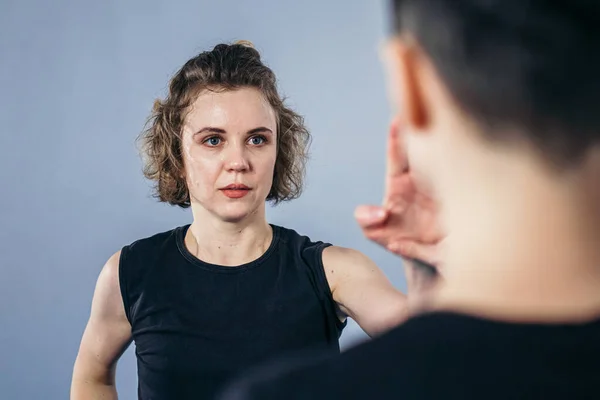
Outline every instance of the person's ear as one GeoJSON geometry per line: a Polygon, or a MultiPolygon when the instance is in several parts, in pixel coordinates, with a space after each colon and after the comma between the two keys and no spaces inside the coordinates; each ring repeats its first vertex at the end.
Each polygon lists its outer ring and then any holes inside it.
{"type": "Polygon", "coordinates": [[[424,66],[424,60],[420,49],[416,43],[408,37],[397,37],[386,44],[384,56],[388,75],[388,91],[393,103],[397,106],[398,112],[402,119],[404,126],[411,131],[416,132],[424,130],[429,123],[429,116],[421,82],[420,81],[424,66]]]}

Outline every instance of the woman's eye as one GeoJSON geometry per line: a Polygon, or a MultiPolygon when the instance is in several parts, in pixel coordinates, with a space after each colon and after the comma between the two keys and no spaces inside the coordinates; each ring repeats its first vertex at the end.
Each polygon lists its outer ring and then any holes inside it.
{"type": "Polygon", "coordinates": [[[251,144],[256,145],[260,145],[266,142],[265,138],[264,138],[260,136],[255,136],[251,138],[250,139],[251,144]]]}
{"type": "Polygon", "coordinates": [[[217,146],[221,143],[221,139],[217,137],[210,137],[203,142],[207,144],[210,146],[217,146]]]}

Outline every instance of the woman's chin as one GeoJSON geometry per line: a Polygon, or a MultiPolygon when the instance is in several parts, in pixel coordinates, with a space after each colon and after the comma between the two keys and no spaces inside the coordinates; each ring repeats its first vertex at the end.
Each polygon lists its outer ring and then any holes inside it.
{"type": "Polygon", "coordinates": [[[229,205],[226,209],[219,213],[220,218],[225,222],[232,223],[239,223],[244,221],[249,218],[257,216],[258,208],[251,208],[246,205],[240,204],[235,205],[229,205]]]}

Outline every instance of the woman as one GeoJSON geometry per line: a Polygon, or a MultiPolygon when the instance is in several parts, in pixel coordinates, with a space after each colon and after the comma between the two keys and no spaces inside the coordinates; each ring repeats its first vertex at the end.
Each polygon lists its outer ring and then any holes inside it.
{"type": "Polygon", "coordinates": [[[138,394],[140,399],[166,399],[209,398],[225,380],[243,369],[274,356],[303,349],[339,352],[338,339],[347,316],[353,318],[371,336],[400,323],[406,316],[405,296],[394,288],[379,269],[361,253],[312,240],[289,229],[269,224],[265,216],[265,201],[279,202],[294,199],[301,193],[307,147],[310,137],[301,117],[283,104],[273,72],[261,62],[259,53],[246,42],[229,45],[222,44],[189,60],[171,80],[167,99],[156,102],[148,129],[141,136],[146,159],[145,175],[156,182],[156,195],[161,201],[192,210],[193,223],[125,245],[109,259],[98,278],[89,318],[75,363],[71,392],[71,399],[116,398],[114,371],[120,355],[134,340],[138,365],[138,394]]]}

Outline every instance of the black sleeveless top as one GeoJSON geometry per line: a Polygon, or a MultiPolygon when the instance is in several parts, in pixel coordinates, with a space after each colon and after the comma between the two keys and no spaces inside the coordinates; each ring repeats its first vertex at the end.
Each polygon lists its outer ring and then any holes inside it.
{"type": "Polygon", "coordinates": [[[322,264],[322,250],[330,244],[314,242],[292,230],[272,225],[273,239],[267,251],[255,261],[236,267],[228,267],[205,263],[193,256],[183,244],[188,225],[136,241],[122,249],[120,260],[120,284],[126,315],[132,327],[138,371],[138,398],[146,400],[211,398],[227,380],[255,364],[293,351],[322,348],[324,352],[339,353],[339,337],[345,324],[340,322],[322,264]]]}

